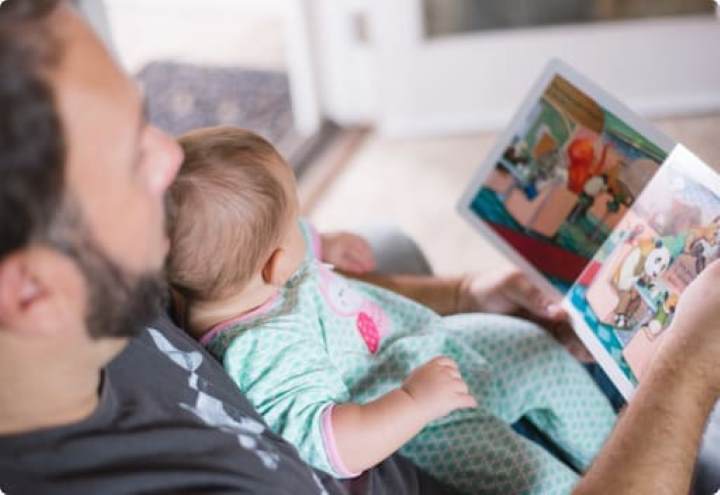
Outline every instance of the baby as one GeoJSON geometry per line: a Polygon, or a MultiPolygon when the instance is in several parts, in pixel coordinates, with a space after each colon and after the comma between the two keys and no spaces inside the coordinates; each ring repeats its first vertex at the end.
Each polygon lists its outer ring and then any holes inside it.
{"type": "MultiPolygon", "coordinates": [[[[615,416],[609,404],[580,365],[543,330],[526,321],[499,315],[473,314],[442,317],[426,307],[387,290],[349,279],[335,272],[322,248],[325,244],[309,224],[298,218],[299,205],[292,171],[267,140],[237,128],[222,127],[196,130],[180,138],[186,159],[170,192],[170,221],[171,251],[168,262],[169,281],[186,302],[186,327],[223,363],[224,367],[273,430],[295,445],[306,462],[339,478],[354,477],[399,450],[427,472],[466,493],[568,494],[582,471],[586,469],[614,425],[615,416]],[[565,464],[538,445],[517,434],[510,426],[524,416],[564,451],[568,460],[565,464]]],[[[353,271],[373,269],[366,245],[350,237],[331,258],[353,271]]]]}

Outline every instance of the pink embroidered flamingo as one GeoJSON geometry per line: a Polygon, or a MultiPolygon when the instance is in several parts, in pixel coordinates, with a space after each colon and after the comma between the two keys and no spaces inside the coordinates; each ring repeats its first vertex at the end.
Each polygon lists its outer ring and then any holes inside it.
{"type": "Polygon", "coordinates": [[[389,320],[383,309],[375,303],[367,299],[359,292],[352,287],[348,281],[338,276],[325,266],[320,269],[320,290],[331,309],[338,315],[344,317],[354,317],[356,327],[371,354],[376,353],[379,348],[382,337],[387,334],[389,326],[389,320]]]}

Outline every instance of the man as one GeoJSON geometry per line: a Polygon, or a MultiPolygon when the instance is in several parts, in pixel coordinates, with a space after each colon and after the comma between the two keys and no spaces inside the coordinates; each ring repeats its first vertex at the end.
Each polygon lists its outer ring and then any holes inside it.
{"type": "Polygon", "coordinates": [[[143,329],[159,311],[160,274],[167,248],[163,225],[163,196],[183,157],[174,141],[146,123],[138,90],[117,68],[84,22],[67,6],[51,0],[9,0],[0,7],[0,174],[0,378],[0,488],[8,493],[261,493],[265,494],[376,493],[446,493],[404,461],[391,459],[348,487],[327,478],[322,480],[299,459],[293,448],[268,431],[222,370],[191,341],[167,322],[143,329]]]}
{"type": "MultiPolygon", "coordinates": [[[[149,493],[370,494],[449,493],[396,456],[345,485],[314,472],[299,460],[294,449],[267,430],[224,373],[194,342],[162,320],[145,329],[159,308],[160,274],[167,246],[163,231],[163,196],[182,158],[175,143],[145,121],[138,91],[118,69],[83,21],[59,0],[6,0],[0,7],[0,297],[0,488],[7,493],[149,493]]],[[[707,291],[707,301],[720,301],[720,289],[713,288],[720,266],[711,265],[678,308],[676,331],[606,449],[580,489],[583,493],[606,492],[613,480],[623,481],[613,493],[651,493],[648,478],[670,494],[686,490],[704,419],[720,393],[720,370],[713,364],[720,349],[720,339],[713,339],[717,303],[689,311],[707,291]],[[663,436],[650,446],[645,440],[646,435],[663,436]]],[[[496,290],[491,299],[497,310],[513,307],[496,290]]]]}

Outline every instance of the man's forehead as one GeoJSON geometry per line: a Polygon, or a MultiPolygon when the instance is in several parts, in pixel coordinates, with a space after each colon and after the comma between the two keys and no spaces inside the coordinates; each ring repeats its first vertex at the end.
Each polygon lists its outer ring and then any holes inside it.
{"type": "Polygon", "coordinates": [[[123,177],[131,165],[132,158],[137,152],[139,123],[142,119],[140,97],[137,87],[124,73],[86,22],[70,8],[61,7],[51,21],[57,38],[61,44],[61,55],[57,67],[52,69],[49,77],[55,94],[56,107],[62,124],[66,148],[66,178],[75,195],[83,201],[86,214],[103,211],[106,198],[104,191],[117,185],[113,180],[108,181],[108,174],[123,177]]]}
{"type": "Polygon", "coordinates": [[[65,98],[87,100],[100,99],[119,103],[126,107],[130,104],[139,104],[139,92],[135,84],[127,77],[85,20],[70,7],[62,6],[52,15],[51,24],[61,46],[61,59],[57,68],[51,74],[59,100],[65,98]]]}

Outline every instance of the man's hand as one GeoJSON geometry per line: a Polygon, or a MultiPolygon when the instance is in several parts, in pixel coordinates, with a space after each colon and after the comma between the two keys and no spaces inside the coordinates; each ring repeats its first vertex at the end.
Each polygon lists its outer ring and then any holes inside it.
{"type": "Polygon", "coordinates": [[[550,298],[534,285],[525,274],[516,268],[498,270],[490,273],[466,275],[460,285],[458,297],[458,312],[481,312],[514,315],[527,312],[539,318],[555,321],[563,321],[567,319],[567,315],[559,306],[557,301],[550,298]]]}
{"type": "Polygon", "coordinates": [[[457,365],[454,361],[446,357],[438,357],[414,370],[403,383],[402,388],[416,403],[420,409],[421,414],[425,415],[428,422],[442,417],[457,409],[478,407],[474,397],[469,393],[468,386],[462,378],[457,365]]]}
{"type": "Polygon", "coordinates": [[[371,248],[368,242],[360,236],[351,233],[343,232],[320,234],[322,257],[322,261],[332,264],[341,271],[353,274],[362,274],[372,272],[376,266],[376,262],[371,248]]]}
{"type": "Polygon", "coordinates": [[[582,362],[593,362],[594,359],[579,339],[569,323],[567,313],[559,306],[558,302],[550,298],[533,284],[525,274],[516,268],[506,269],[486,274],[469,274],[460,282],[457,307],[459,313],[472,312],[481,312],[512,315],[535,322],[553,336],[577,359],[582,362]]]}
{"type": "Polygon", "coordinates": [[[621,495],[666,493],[671,494],[689,493],[698,449],[707,420],[720,395],[720,261],[714,261],[694,280],[681,295],[674,318],[638,387],[610,438],[574,491],[575,495],[605,494],[609,493],[621,495]]]}

